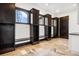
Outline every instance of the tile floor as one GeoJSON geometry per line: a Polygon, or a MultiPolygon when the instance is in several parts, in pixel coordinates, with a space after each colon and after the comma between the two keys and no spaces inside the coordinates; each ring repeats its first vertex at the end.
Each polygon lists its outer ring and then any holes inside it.
{"type": "Polygon", "coordinates": [[[35,45],[28,44],[20,47],[17,47],[15,51],[9,52],[10,53],[1,54],[1,56],[79,56],[79,53],[73,51],[72,53],[68,48],[68,40],[67,39],[59,38],[55,38],[48,41],[46,40],[43,41],[40,41],[40,43],[35,45]]]}

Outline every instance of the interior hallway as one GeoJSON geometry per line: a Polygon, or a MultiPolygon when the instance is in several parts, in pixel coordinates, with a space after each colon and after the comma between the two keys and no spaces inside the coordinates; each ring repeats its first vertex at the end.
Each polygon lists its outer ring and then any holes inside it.
{"type": "Polygon", "coordinates": [[[40,42],[39,44],[33,45],[29,44],[19,47],[16,48],[15,51],[3,54],[0,56],[78,56],[79,54],[79,53],[73,51],[72,53],[68,48],[68,40],[67,39],[59,38],[55,38],[53,39],[52,39],[48,41],[45,40],[40,42]]]}

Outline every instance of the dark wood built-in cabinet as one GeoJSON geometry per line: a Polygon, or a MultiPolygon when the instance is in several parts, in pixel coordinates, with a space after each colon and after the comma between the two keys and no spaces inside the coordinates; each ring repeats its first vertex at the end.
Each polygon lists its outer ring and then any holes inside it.
{"type": "MultiPolygon", "coordinates": [[[[0,3],[0,53],[6,52],[10,51],[15,50],[15,46],[19,44],[27,43],[27,41],[33,44],[39,43],[40,40],[44,39],[49,40],[54,37],[58,37],[59,31],[58,33],[59,27],[58,22],[59,24],[59,18],[55,17],[56,18],[51,18],[53,17],[49,14],[43,15],[39,14],[39,10],[38,10],[34,8],[30,9],[32,10],[27,10],[17,7],[15,9],[15,4],[13,3],[7,3],[3,4],[5,3],[0,3]],[[22,33],[22,37],[21,35],[22,33]],[[22,43],[19,43],[20,42],[22,43]]],[[[63,22],[63,21],[64,20],[60,21],[63,22]]]]}
{"type": "Polygon", "coordinates": [[[31,43],[34,44],[38,43],[39,41],[39,10],[32,8],[31,11],[32,15],[31,13],[31,43]]]}
{"type": "Polygon", "coordinates": [[[47,17],[48,15],[48,38],[51,39],[51,17],[52,19],[51,15],[48,14],[47,17]]]}
{"type": "Polygon", "coordinates": [[[53,37],[59,37],[59,18],[55,17],[56,18],[52,18],[53,22],[53,26],[54,32],[53,30],[54,34],[53,37]]]}
{"type": "Polygon", "coordinates": [[[2,53],[14,50],[15,46],[15,4],[13,3],[7,3],[3,4],[5,3],[0,3],[0,53],[2,53]]]}
{"type": "Polygon", "coordinates": [[[45,39],[45,21],[44,23],[45,19],[44,21],[44,15],[41,15],[40,13],[39,18],[39,40],[41,40],[45,39]]]}
{"type": "MultiPolygon", "coordinates": [[[[65,38],[68,39],[69,37],[69,30],[68,32],[69,26],[68,28],[69,24],[69,16],[63,16],[65,17],[60,17],[60,36],[61,38],[65,38]]],[[[72,28],[72,30],[73,30],[73,29],[72,28]]]]}
{"type": "Polygon", "coordinates": [[[47,40],[48,38],[48,41],[51,37],[51,16],[52,15],[48,14],[46,15],[45,16],[45,34],[47,40]]]}

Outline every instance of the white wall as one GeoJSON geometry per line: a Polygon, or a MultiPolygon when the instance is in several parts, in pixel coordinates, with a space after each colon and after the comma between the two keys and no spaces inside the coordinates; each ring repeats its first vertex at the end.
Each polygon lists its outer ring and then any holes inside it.
{"type": "Polygon", "coordinates": [[[61,14],[55,15],[58,17],[69,16],[69,33],[78,32],[79,32],[78,27],[79,29],[78,18],[78,11],[75,9],[74,11],[66,12],[65,14],[65,12],[61,14]],[[75,28],[74,29],[74,27],[75,27],[75,28]],[[73,29],[73,30],[72,31],[72,29],[73,29]]]}
{"type": "Polygon", "coordinates": [[[79,36],[75,35],[69,35],[69,48],[72,52],[73,51],[79,52],[79,45],[78,47],[79,43],[79,36]]]}
{"type": "MultiPolygon", "coordinates": [[[[72,33],[79,34],[79,29],[78,18],[79,14],[78,9],[76,9],[74,10],[69,12],[65,12],[57,15],[55,16],[61,17],[65,16],[69,16],[69,33],[72,33]]],[[[71,35],[69,35],[69,49],[71,50],[78,51],[79,53],[79,45],[78,47],[79,43],[79,36],[71,35]]]]}

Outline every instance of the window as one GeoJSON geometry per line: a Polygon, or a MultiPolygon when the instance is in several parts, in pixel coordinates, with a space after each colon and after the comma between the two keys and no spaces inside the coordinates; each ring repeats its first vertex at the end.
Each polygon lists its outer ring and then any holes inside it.
{"type": "Polygon", "coordinates": [[[51,20],[51,25],[53,25],[53,20],[51,20]]]}
{"type": "Polygon", "coordinates": [[[29,23],[29,12],[18,9],[16,9],[16,22],[25,23],[29,23]]]}
{"type": "Polygon", "coordinates": [[[51,28],[51,36],[52,38],[54,34],[53,33],[53,25],[51,28]]]}
{"type": "Polygon", "coordinates": [[[49,18],[45,17],[45,25],[48,25],[48,19],[49,18]]]}
{"type": "Polygon", "coordinates": [[[31,12],[31,24],[33,24],[33,14],[31,12]]]}
{"type": "Polygon", "coordinates": [[[55,21],[54,19],[54,25],[56,28],[57,24],[56,26],[57,22],[56,19],[55,21]]]}
{"type": "Polygon", "coordinates": [[[44,25],[44,17],[43,16],[39,16],[39,24],[44,25]]]}
{"type": "Polygon", "coordinates": [[[16,8],[16,18],[15,31],[15,37],[16,41],[15,39],[17,45],[17,42],[28,41],[29,40],[30,42],[30,23],[29,19],[30,21],[29,14],[30,14],[29,11],[19,8],[16,8]]]}
{"type": "Polygon", "coordinates": [[[39,26],[39,39],[44,39],[45,35],[45,33],[44,26],[39,26]]]}
{"type": "Polygon", "coordinates": [[[15,34],[15,39],[19,39],[17,40],[25,38],[30,38],[30,25],[20,24],[16,24],[15,27],[15,31],[16,29],[15,34]]]}

